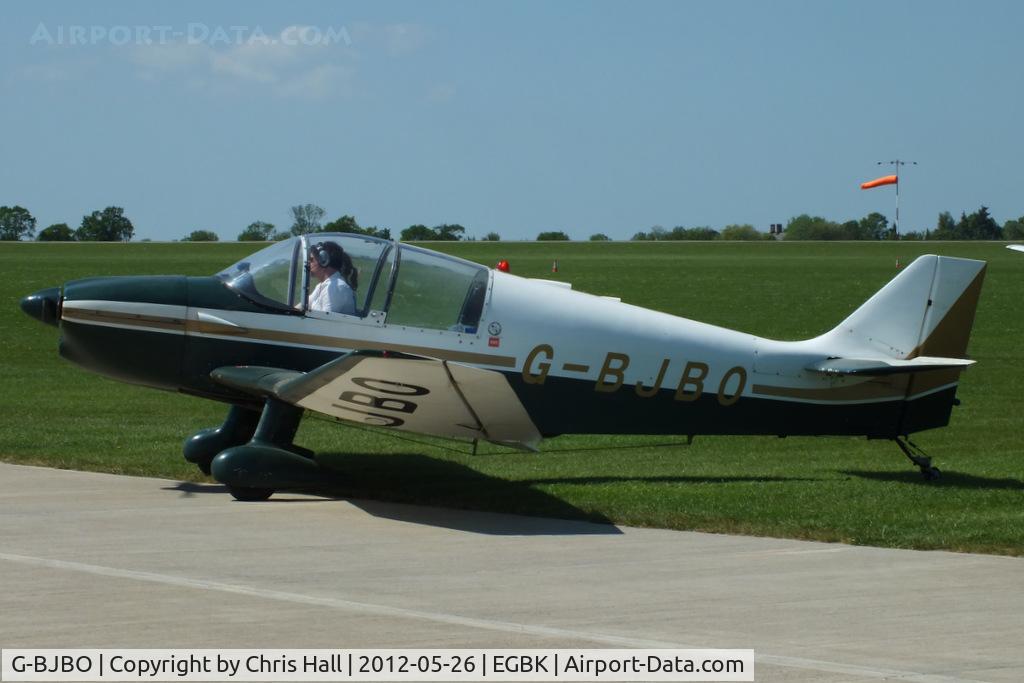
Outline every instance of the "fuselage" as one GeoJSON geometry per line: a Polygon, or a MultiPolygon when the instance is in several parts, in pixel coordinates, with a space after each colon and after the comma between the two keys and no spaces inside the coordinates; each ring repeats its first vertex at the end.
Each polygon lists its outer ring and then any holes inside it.
{"type": "Polygon", "coordinates": [[[804,369],[809,359],[824,357],[814,342],[777,342],[572,290],[563,285],[487,270],[482,306],[474,325],[426,326],[392,321],[388,310],[369,309],[357,316],[266,307],[220,277],[165,276],[91,279],[66,283],[59,314],[62,331],[61,355],[89,369],[124,381],[242,405],[254,405],[254,398],[214,382],[209,375],[216,368],[241,365],[264,366],[307,372],[353,350],[389,351],[444,360],[503,373],[542,436],[566,433],[835,435],[893,436],[947,424],[957,376],[944,373],[912,388],[907,374],[878,377],[825,376],[804,369]]]}

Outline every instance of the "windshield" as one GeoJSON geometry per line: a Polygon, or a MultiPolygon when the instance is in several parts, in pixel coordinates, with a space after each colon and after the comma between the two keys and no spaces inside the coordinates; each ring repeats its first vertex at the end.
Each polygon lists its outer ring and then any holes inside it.
{"type": "Polygon", "coordinates": [[[272,307],[294,309],[299,302],[299,291],[295,284],[296,279],[293,275],[297,264],[296,259],[301,244],[297,237],[272,245],[236,263],[217,274],[230,287],[255,302],[272,307]]]}

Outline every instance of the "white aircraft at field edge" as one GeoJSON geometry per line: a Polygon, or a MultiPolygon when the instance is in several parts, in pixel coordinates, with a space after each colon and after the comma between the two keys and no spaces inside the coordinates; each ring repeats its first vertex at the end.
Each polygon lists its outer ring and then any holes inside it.
{"type": "Polygon", "coordinates": [[[329,477],[311,452],[292,443],[305,409],[355,423],[446,437],[487,441],[535,451],[544,437],[570,433],[637,434],[855,435],[893,440],[929,479],[939,472],[905,437],[948,424],[962,369],[974,362],[964,357],[986,266],[982,261],[922,255],[831,331],[807,341],[775,341],[575,291],[565,284],[523,278],[415,246],[357,235],[331,233],[304,236],[273,244],[216,275],[90,278],[35,293],[21,300],[24,312],[61,328],[60,355],[91,370],[124,381],[216,400],[232,405],[223,426],[199,432],[185,442],[185,457],[229,487],[236,499],[263,500],[276,490],[315,486],[329,477]],[[344,248],[360,271],[354,315],[305,310],[311,283],[309,259],[328,240],[344,248]]]}

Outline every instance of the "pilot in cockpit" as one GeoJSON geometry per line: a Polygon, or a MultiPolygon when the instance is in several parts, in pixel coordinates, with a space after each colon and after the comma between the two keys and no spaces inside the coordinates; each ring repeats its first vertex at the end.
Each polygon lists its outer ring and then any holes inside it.
{"type": "Polygon", "coordinates": [[[358,274],[350,256],[345,252],[341,246],[333,242],[327,241],[317,243],[309,248],[308,259],[310,276],[319,282],[309,294],[307,305],[308,310],[333,312],[356,315],[355,291],[358,286],[358,274]]]}

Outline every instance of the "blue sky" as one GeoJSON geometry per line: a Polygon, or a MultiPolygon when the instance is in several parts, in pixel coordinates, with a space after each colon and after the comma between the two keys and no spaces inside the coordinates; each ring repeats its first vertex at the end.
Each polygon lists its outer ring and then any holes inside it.
{"type": "Polygon", "coordinates": [[[901,174],[901,231],[933,227],[939,211],[970,212],[986,204],[999,222],[1024,215],[1022,162],[1024,2],[776,2],[373,2],[65,3],[4,2],[0,27],[0,77],[3,87],[0,204],[28,207],[42,227],[60,221],[77,228],[83,214],[111,205],[123,206],[136,227],[136,238],[176,239],[195,229],[209,229],[230,240],[255,219],[289,227],[288,206],[307,202],[322,205],[330,219],[353,213],[361,223],[400,230],[411,224],[461,223],[476,237],[495,230],[505,239],[532,239],[542,230],[563,230],[578,240],[600,231],[620,240],[653,226],[752,224],[761,229],[804,212],[844,221],[877,210],[893,218],[893,187],[861,191],[858,183],[890,172],[875,162],[899,158],[920,162],[901,174]]]}

